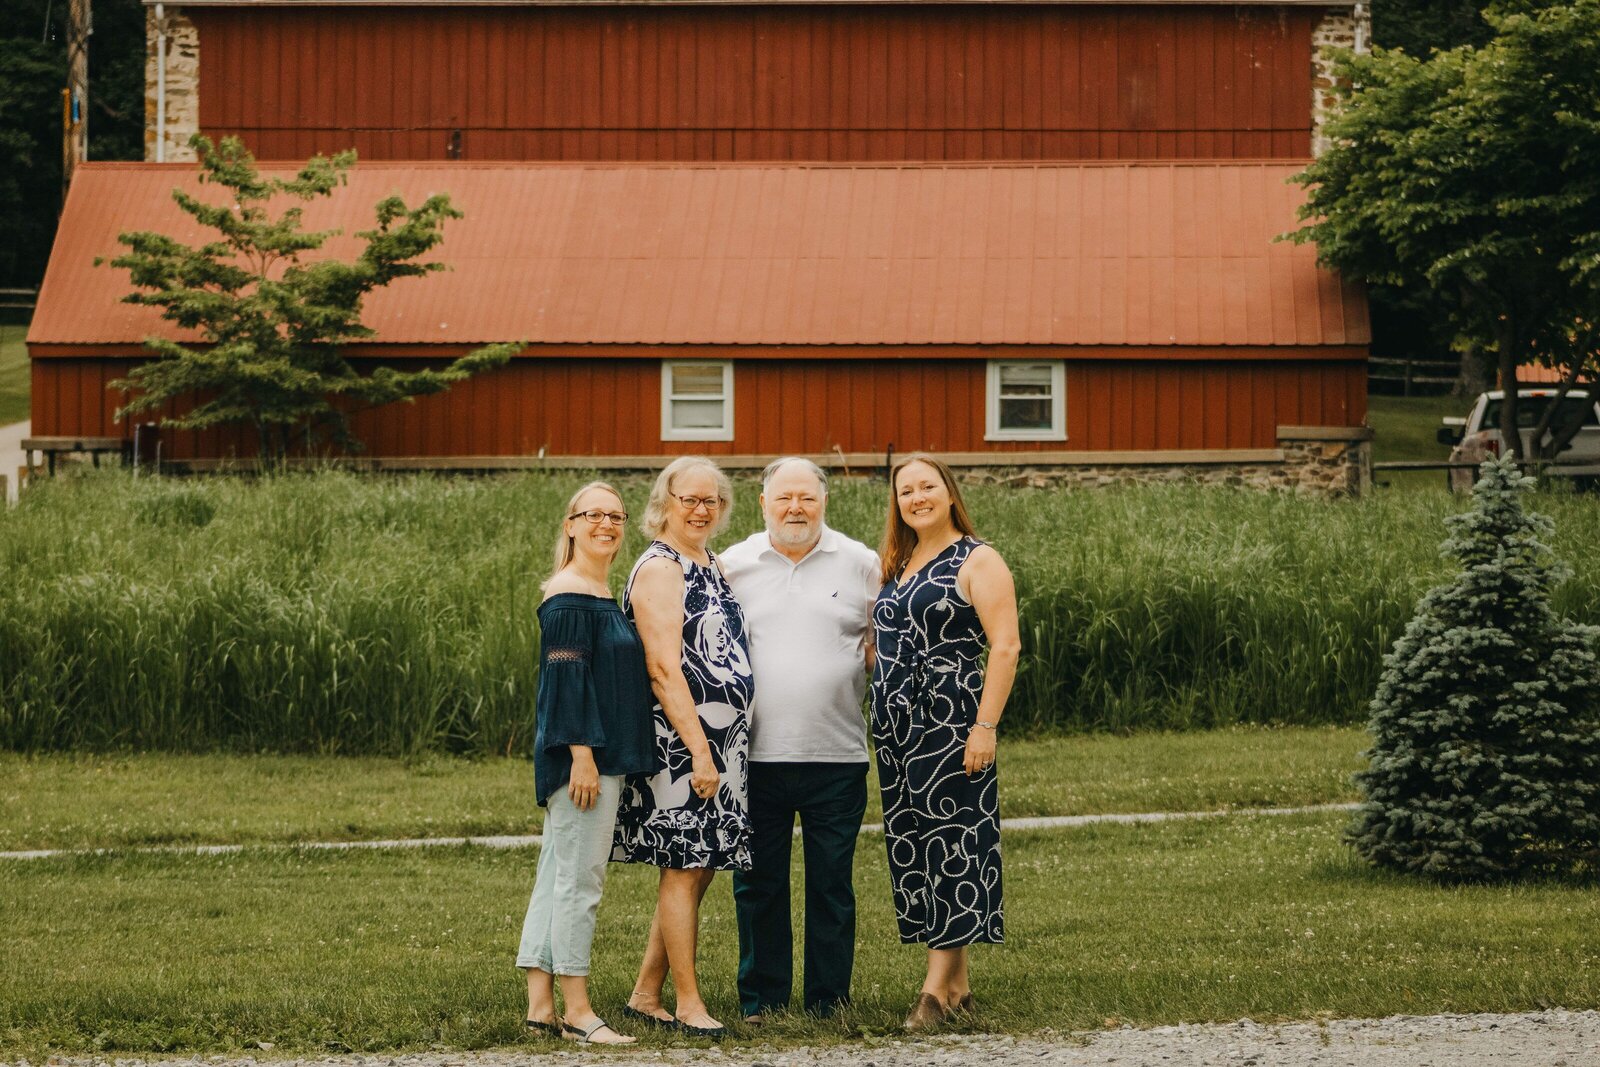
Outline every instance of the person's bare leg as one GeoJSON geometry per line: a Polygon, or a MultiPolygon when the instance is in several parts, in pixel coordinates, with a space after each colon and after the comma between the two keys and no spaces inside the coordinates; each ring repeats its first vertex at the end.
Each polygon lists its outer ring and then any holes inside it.
{"type": "Polygon", "coordinates": [[[526,1018],[530,1021],[545,1023],[554,1023],[556,1018],[553,977],[550,973],[537,968],[526,969],[528,993],[528,1010],[526,1018]]]}
{"type": "Polygon", "coordinates": [[[668,959],[662,939],[661,926],[662,896],[665,890],[667,870],[662,868],[658,891],[658,902],[653,916],[644,956],[636,983],[627,1003],[630,1008],[664,1022],[672,1022],[672,1014],[665,1009],[663,1001],[663,988],[669,969],[668,959]]]}
{"type": "Polygon", "coordinates": [[[956,954],[956,958],[950,970],[945,989],[945,998],[949,1008],[956,1010],[963,1008],[963,1001],[970,996],[971,990],[969,970],[969,953],[966,947],[950,950],[956,954]]]}
{"type": "MultiPolygon", "coordinates": [[[[601,1020],[593,1010],[589,997],[586,976],[560,975],[559,980],[564,1008],[562,1023],[588,1033],[601,1020]]],[[[621,1035],[608,1026],[589,1038],[593,1044],[633,1044],[637,1038],[621,1035]]]]}
{"type": "Polygon", "coordinates": [[[708,1013],[698,988],[696,969],[696,957],[700,903],[716,872],[705,869],[664,871],[657,913],[660,920],[661,938],[666,951],[675,991],[675,1018],[686,1025],[703,1028],[719,1028],[722,1024],[708,1013]]]}
{"type": "Polygon", "coordinates": [[[927,973],[921,992],[932,995],[947,1009],[951,1006],[949,992],[957,974],[965,981],[965,948],[948,949],[929,949],[927,973]]]}

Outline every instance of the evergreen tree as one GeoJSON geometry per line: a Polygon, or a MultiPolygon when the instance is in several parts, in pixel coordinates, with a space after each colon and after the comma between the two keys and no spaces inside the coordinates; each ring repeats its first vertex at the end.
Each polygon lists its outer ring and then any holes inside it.
{"type": "Polygon", "coordinates": [[[1372,761],[1356,778],[1366,797],[1348,834],[1358,852],[1377,865],[1449,880],[1497,879],[1535,870],[1565,870],[1595,862],[1600,836],[1600,629],[1556,617],[1549,598],[1564,571],[1545,542],[1554,526],[1546,516],[1524,512],[1522,494],[1533,484],[1509,458],[1485,462],[1469,512],[1446,519],[1450,534],[1441,548],[1463,567],[1457,578],[1428,592],[1389,656],[1371,707],[1372,761]]]}
{"type": "Polygon", "coordinates": [[[151,336],[144,344],[159,357],[133,368],[127,380],[111,383],[134,394],[118,414],[165,409],[172,399],[188,405],[178,417],[162,415],[162,423],[183,430],[246,422],[256,429],[262,459],[278,463],[296,445],[309,452],[328,439],[342,448],[360,447],[348,432],[348,412],[441,391],[479,371],[505,363],[521,345],[501,344],[482,347],[439,369],[400,371],[384,365],[362,375],[344,358],[343,345],[375,335],[360,319],[365,295],[395,280],[446,269],[442,263],[417,261],[440,242],[445,220],[462,217],[445,194],[436,194],[414,209],[393,195],[375,205],[376,228],[358,233],[366,244],[353,262],[305,257],[338,231],[306,231],[299,206],[274,213],[268,204],[281,195],[304,201],[330,195],[356,160],[354,151],[315,157],[292,179],[264,178],[240,140],[225,137],[218,146],[199,134],[190,140],[200,159],[202,181],[222,186],[230,195],[220,204],[176,189],[173,197],[185,212],[219,236],[195,248],[153,232],[123,233],[118,240],[131,250],[110,262],[128,271],[137,290],[125,302],[161,308],[164,319],[201,335],[202,346],[151,336]]]}

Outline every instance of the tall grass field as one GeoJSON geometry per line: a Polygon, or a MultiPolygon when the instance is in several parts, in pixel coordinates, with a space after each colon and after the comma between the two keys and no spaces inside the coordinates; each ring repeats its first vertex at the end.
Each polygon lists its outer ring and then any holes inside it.
{"type": "MultiPolygon", "coordinates": [[[[24,751],[85,748],[406,754],[423,752],[522,753],[530,740],[539,643],[535,612],[561,508],[584,474],[482,478],[362,477],[335,472],[244,479],[164,480],[109,471],[40,483],[0,519],[0,748],[24,751]]],[[[1233,723],[1358,723],[1389,647],[1424,590],[1448,572],[1438,553],[1443,517],[1464,503],[1441,493],[1384,494],[1357,502],[1182,487],[1070,492],[973,487],[966,495],[980,532],[1004,554],[1016,575],[1025,652],[1005,729],[1030,733],[1196,728],[1233,723]]],[[[1564,612],[1600,623],[1600,502],[1554,493],[1532,501],[1557,519],[1556,551],[1574,568],[1557,601],[1564,612]]],[[[829,522],[850,535],[876,545],[888,500],[884,483],[841,479],[831,495],[829,522]]],[[[755,484],[740,482],[733,522],[713,545],[726,545],[760,527],[755,484]]],[[[631,522],[615,584],[644,543],[631,522]]],[[[647,482],[624,485],[630,512],[642,515],[647,482]]]]}

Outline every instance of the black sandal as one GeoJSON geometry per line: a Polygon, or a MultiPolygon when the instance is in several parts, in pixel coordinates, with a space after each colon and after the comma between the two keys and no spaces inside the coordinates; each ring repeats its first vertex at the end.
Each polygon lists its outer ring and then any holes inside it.
{"type": "Polygon", "coordinates": [[[555,1022],[546,1022],[530,1019],[525,1019],[525,1024],[528,1029],[541,1032],[548,1036],[557,1037],[561,1036],[561,1031],[555,1022]]]}
{"type": "Polygon", "coordinates": [[[620,1010],[624,1017],[654,1028],[670,1031],[677,1031],[681,1026],[675,1018],[664,1019],[639,1010],[625,1003],[620,1010]]]}
{"type": "Polygon", "coordinates": [[[727,1036],[727,1030],[725,1026],[709,1027],[701,1027],[686,1023],[674,1017],[674,1021],[679,1032],[687,1036],[720,1040],[727,1036]]]}

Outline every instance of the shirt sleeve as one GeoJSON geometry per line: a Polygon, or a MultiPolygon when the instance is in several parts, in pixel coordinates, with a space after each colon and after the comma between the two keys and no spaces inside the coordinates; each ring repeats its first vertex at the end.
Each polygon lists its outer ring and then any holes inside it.
{"type": "Polygon", "coordinates": [[[536,702],[538,747],[545,752],[573,745],[603,748],[607,742],[600,716],[593,674],[593,661],[598,630],[593,624],[593,613],[570,609],[550,612],[543,627],[540,674],[536,702]]]}
{"type": "Polygon", "coordinates": [[[869,640],[871,640],[872,617],[876,600],[882,586],[880,560],[876,553],[870,551],[862,562],[862,594],[868,627],[869,640]]]}

